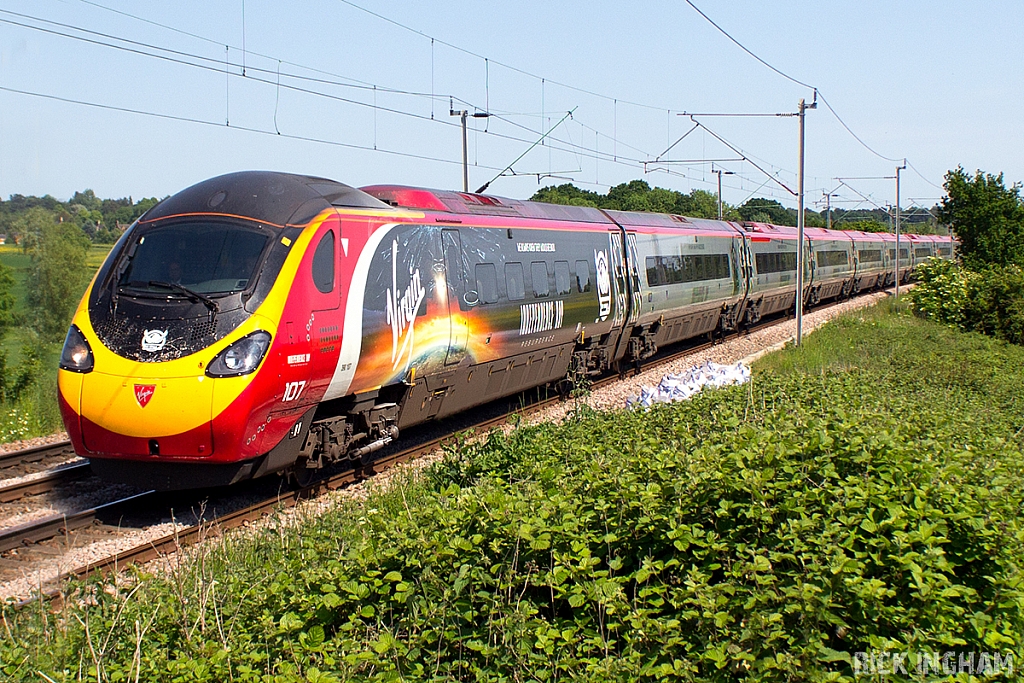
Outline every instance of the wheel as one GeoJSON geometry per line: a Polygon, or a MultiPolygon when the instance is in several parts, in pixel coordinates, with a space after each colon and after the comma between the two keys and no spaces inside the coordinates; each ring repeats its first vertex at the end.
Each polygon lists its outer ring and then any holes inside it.
{"type": "Polygon", "coordinates": [[[323,472],[323,466],[318,464],[312,467],[308,466],[309,461],[303,458],[295,462],[297,463],[289,470],[289,479],[301,488],[305,488],[313,484],[319,479],[323,472]]]}

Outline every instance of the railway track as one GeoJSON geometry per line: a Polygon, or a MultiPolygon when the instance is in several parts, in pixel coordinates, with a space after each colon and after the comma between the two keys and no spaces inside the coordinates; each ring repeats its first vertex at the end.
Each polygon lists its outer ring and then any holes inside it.
{"type": "Polygon", "coordinates": [[[104,517],[115,517],[143,501],[151,498],[154,492],[146,491],[70,514],[57,514],[0,531],[0,553],[41,541],[51,539],[59,535],[67,535],[71,532],[94,524],[104,517]]]}
{"type": "Polygon", "coordinates": [[[25,497],[49,492],[63,484],[86,477],[91,476],[91,469],[89,463],[84,461],[76,462],[47,471],[42,476],[6,485],[0,486],[0,503],[8,503],[25,497]]]}
{"type": "Polygon", "coordinates": [[[0,476],[11,478],[25,474],[32,470],[39,470],[39,465],[55,459],[65,459],[76,456],[70,442],[65,440],[57,443],[43,445],[6,453],[0,453],[0,476]]]}
{"type": "MultiPolygon", "coordinates": [[[[453,437],[446,434],[382,456],[370,464],[330,475],[305,487],[278,492],[259,502],[222,514],[201,519],[168,535],[116,553],[63,574],[43,590],[42,596],[53,599],[60,596],[59,587],[70,579],[83,578],[95,572],[107,572],[129,564],[148,562],[178,551],[201,540],[212,526],[222,529],[234,528],[262,517],[277,509],[288,508],[328,490],[335,490],[358,483],[400,463],[409,461],[435,450],[453,437]]],[[[149,499],[155,492],[145,492],[69,515],[59,515],[0,532],[0,552],[26,546],[96,524],[103,518],[110,519],[149,499]]],[[[643,369],[661,366],[707,349],[719,343],[777,325],[792,317],[780,316],[743,331],[732,333],[723,339],[705,341],[656,356],[645,363],[643,369]]],[[[512,407],[498,415],[469,426],[467,430],[481,432],[506,423],[512,414],[527,415],[563,400],[559,395],[530,401],[508,402],[512,407]]],[[[619,381],[619,376],[609,375],[595,380],[591,386],[597,388],[619,381]]],[[[836,302],[816,309],[824,310],[833,306],[836,302]]]]}

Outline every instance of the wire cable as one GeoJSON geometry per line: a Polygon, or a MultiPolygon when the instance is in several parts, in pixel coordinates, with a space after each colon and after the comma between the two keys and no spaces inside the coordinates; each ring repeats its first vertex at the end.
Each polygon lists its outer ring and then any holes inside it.
{"type": "Polygon", "coordinates": [[[925,182],[935,188],[940,190],[945,191],[945,187],[937,184],[927,179],[909,160],[905,160],[907,165],[925,182]]]}
{"type": "MultiPolygon", "coordinates": [[[[9,19],[0,19],[0,23],[7,24],[88,43],[222,74],[225,66],[237,68],[242,65],[231,61],[223,62],[217,59],[137,41],[4,10],[0,12],[91,35],[97,38],[85,37],[53,29],[27,24],[9,19]],[[135,47],[113,44],[104,40],[124,42],[135,47]],[[153,50],[169,54],[155,54],[146,50],[153,50]],[[206,63],[196,63],[188,60],[193,59],[206,63]]],[[[459,124],[442,119],[433,119],[426,115],[339,96],[313,89],[280,82],[277,71],[250,66],[248,75],[242,76],[232,72],[227,75],[272,86],[278,91],[282,87],[293,91],[325,98],[340,102],[395,114],[425,121],[437,122],[450,127],[458,127],[459,124]],[[255,76],[252,71],[273,75],[274,79],[255,76]]],[[[601,154],[598,150],[583,149],[592,153],[584,156],[600,157],[629,167],[642,165],[642,159],[601,154]]],[[[574,154],[580,154],[580,147],[552,135],[548,140],[559,144],[550,145],[553,150],[574,154]]],[[[358,87],[376,95],[377,86],[355,86],[305,77],[282,72],[281,76],[322,83],[352,87],[358,87]]],[[[533,140],[485,129],[484,133],[493,137],[519,143],[529,143],[533,140]]],[[[530,133],[535,132],[528,127],[500,116],[495,116],[499,120],[530,133]]],[[[393,89],[383,89],[393,93],[420,95],[407,91],[397,91],[393,89]]],[[[458,98],[451,98],[472,107],[472,103],[458,98]]],[[[624,145],[641,153],[645,151],[628,145],[624,145]]]]}
{"type": "MultiPolygon", "coordinates": [[[[246,126],[228,125],[221,122],[118,106],[7,87],[0,85],[0,91],[100,109],[175,121],[246,132],[301,141],[366,151],[382,153],[421,160],[462,166],[461,160],[448,159],[370,146],[286,133],[246,126]]],[[[479,165],[489,170],[499,170],[496,166],[479,165]]]]}
{"type": "MultiPolygon", "coordinates": [[[[736,39],[706,14],[691,0],[684,0],[687,4],[709,23],[733,43],[758,62],[784,78],[794,83],[813,90],[844,129],[861,145],[872,154],[881,159],[896,163],[905,160],[902,158],[890,158],[878,152],[857,135],[832,106],[818,88],[795,78],[784,72],[760,57],[736,39]]],[[[940,187],[925,177],[918,171],[914,169],[917,174],[926,182],[934,187],[940,187]]]]}
{"type": "Polygon", "coordinates": [[[818,90],[818,96],[841,125],[866,149],[874,155],[884,160],[896,163],[904,160],[901,158],[890,158],[876,151],[860,138],[845,122],[839,115],[821,92],[818,90]]]}
{"type": "Polygon", "coordinates": [[[779,75],[792,82],[812,90],[818,90],[815,87],[801,81],[785,73],[760,57],[746,47],[715,22],[706,14],[696,6],[692,0],[685,0],[687,4],[732,42],[757,61],[779,75]]]}

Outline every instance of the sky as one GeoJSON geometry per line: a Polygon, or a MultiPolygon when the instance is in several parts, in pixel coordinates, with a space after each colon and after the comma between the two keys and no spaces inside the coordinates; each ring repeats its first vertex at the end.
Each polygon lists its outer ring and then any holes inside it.
{"type": "Polygon", "coordinates": [[[136,0],[0,0],[0,196],[49,194],[62,200],[87,187],[103,198],[166,196],[214,175],[261,168],[327,177],[353,186],[399,184],[458,190],[462,187],[461,128],[451,109],[491,115],[468,119],[469,190],[490,182],[489,194],[526,199],[543,186],[568,182],[599,192],[637,178],[668,189],[717,191],[717,170],[722,170],[723,200],[732,204],[763,196],[796,207],[799,100],[818,103],[806,112],[805,201],[807,207],[874,208],[894,204],[896,168],[902,164],[900,206],[931,208],[942,196],[943,175],[953,167],[1005,174],[1007,184],[1024,180],[1024,53],[1018,40],[1024,22],[1017,2],[754,0],[656,0],[643,3],[538,1],[475,3],[356,0],[218,0],[163,2],[136,0]]]}

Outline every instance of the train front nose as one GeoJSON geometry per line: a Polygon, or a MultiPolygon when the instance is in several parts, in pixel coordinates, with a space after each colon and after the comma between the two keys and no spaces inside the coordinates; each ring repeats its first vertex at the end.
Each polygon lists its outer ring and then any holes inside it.
{"type": "Polygon", "coordinates": [[[140,373],[133,376],[116,376],[99,372],[93,372],[83,375],[81,395],[81,426],[83,442],[88,451],[99,454],[193,458],[210,457],[214,451],[212,419],[214,381],[202,374],[190,377],[160,378],[140,373]]]}

